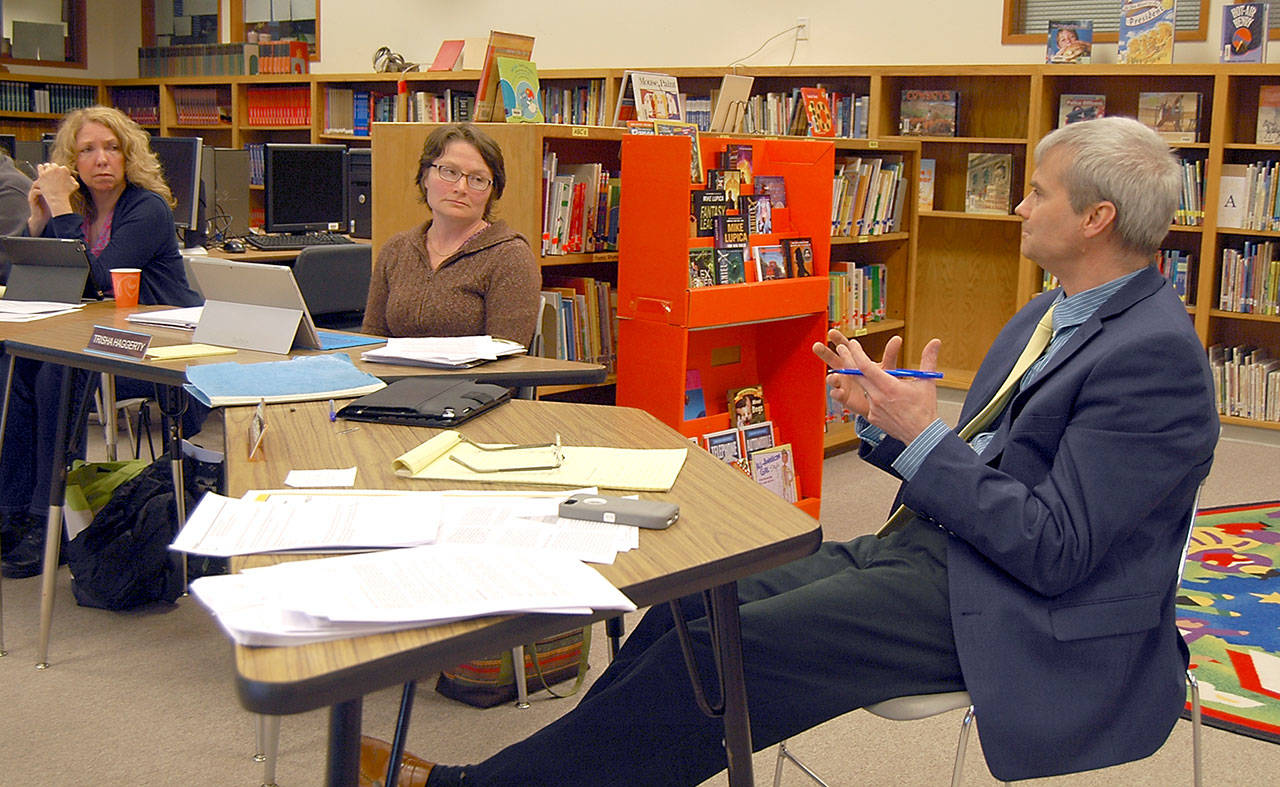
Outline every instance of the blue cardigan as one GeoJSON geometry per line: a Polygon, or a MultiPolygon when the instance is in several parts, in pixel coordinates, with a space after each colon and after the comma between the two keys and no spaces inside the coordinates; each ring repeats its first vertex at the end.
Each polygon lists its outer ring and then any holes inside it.
{"type": "MultiPolygon", "coordinates": [[[[111,292],[111,268],[134,267],[142,270],[138,302],[145,305],[160,304],[182,307],[200,305],[203,299],[188,285],[182,258],[179,251],[172,213],[167,203],[159,195],[128,182],[114,209],[110,240],[100,255],[89,254],[93,282],[100,291],[111,292]]],[[[53,217],[42,232],[45,237],[67,238],[85,240],[82,224],[84,220],[80,214],[72,213],[53,217]]]]}

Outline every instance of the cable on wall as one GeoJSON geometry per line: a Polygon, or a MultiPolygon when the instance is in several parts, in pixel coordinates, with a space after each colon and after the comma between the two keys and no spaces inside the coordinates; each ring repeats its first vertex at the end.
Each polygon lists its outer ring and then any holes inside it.
{"type": "Polygon", "coordinates": [[[751,53],[741,58],[731,61],[727,66],[732,67],[740,65],[744,65],[746,60],[757,54],[765,48],[771,42],[789,32],[794,32],[793,45],[791,54],[786,65],[792,65],[797,50],[799,38],[800,25],[794,25],[783,30],[767,39],[755,50],[751,53]]]}

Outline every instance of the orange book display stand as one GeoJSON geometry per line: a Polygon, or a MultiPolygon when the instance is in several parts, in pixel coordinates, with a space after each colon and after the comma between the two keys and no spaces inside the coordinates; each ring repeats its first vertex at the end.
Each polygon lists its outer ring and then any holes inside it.
{"type": "MultiPolygon", "coordinates": [[[[834,147],[828,140],[701,137],[701,160],[712,168],[727,144],[751,145],[753,174],[785,177],[787,205],[772,210],[772,233],[750,236],[749,245],[778,245],[786,238],[808,238],[813,250],[813,276],[756,282],[748,248],[747,283],[689,288],[689,250],[712,245],[712,238],[694,237],[691,228],[691,192],[706,186],[690,183],[690,148],[687,138],[636,135],[622,138],[622,194],[619,243],[619,334],[616,404],[642,408],[691,438],[731,426],[726,392],[742,386],[761,385],[778,443],[791,443],[799,486],[799,507],[817,518],[821,494],[825,400],[825,369],[810,348],[826,336],[834,147]],[[685,381],[688,370],[699,372],[708,415],[688,421],[684,417],[685,381]]],[[[742,193],[751,194],[753,186],[743,186],[742,193]]]]}

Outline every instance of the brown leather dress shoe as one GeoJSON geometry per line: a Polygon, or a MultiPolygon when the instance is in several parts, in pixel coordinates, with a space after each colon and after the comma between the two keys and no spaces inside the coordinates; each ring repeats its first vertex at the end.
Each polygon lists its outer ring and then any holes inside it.
{"type": "MultiPolygon", "coordinates": [[[[361,736],[361,756],[359,768],[359,787],[382,787],[387,773],[387,766],[391,752],[391,743],[369,736],[361,736]]],[[[405,751],[401,759],[398,781],[399,787],[425,787],[429,774],[435,765],[405,751]]]]}

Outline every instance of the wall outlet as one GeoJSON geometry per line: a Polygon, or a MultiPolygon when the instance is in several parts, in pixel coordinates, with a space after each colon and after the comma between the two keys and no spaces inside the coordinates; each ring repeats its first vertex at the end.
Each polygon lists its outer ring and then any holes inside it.
{"type": "Polygon", "coordinates": [[[809,40],[810,36],[810,21],[808,17],[798,17],[796,24],[797,28],[796,35],[797,40],[809,40]]]}

